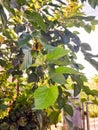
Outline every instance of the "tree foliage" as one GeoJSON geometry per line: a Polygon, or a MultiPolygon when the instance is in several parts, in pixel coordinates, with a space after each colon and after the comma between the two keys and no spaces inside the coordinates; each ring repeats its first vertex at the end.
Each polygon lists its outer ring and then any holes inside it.
{"type": "MultiPolygon", "coordinates": [[[[50,124],[57,123],[62,108],[64,108],[64,112],[72,116],[73,112],[72,107],[68,104],[68,100],[70,93],[68,92],[69,86],[74,90],[74,96],[76,96],[82,91],[88,91],[84,85],[84,81],[88,79],[81,73],[82,65],[76,62],[76,54],[79,50],[81,43],[76,31],[71,32],[69,29],[71,27],[83,27],[89,34],[98,22],[95,17],[91,16],[86,17],[82,9],[82,2],[80,5],[77,0],[69,0],[65,2],[59,0],[55,2],[51,0],[15,0],[1,0],[0,7],[0,43],[0,66],[2,67],[2,71],[0,71],[0,98],[1,118],[8,114],[8,117],[16,115],[17,110],[19,115],[22,115],[22,119],[20,118],[25,124],[19,123],[17,127],[27,127],[27,118],[25,122],[25,112],[27,115],[27,109],[34,112],[33,116],[39,116],[39,112],[43,116],[47,117],[44,122],[49,122],[45,124],[50,124]],[[70,78],[73,82],[67,82],[70,78]],[[13,109],[13,115],[10,114],[13,109]],[[23,110],[23,113],[19,112],[23,110]],[[20,106],[22,108],[19,110],[20,106]],[[51,118],[56,118],[52,120],[51,118]],[[54,115],[55,117],[51,117],[54,115]]],[[[94,0],[92,2],[92,4],[90,0],[89,2],[94,9],[97,4],[94,0]]],[[[41,127],[39,122],[35,128],[41,127]]],[[[6,122],[9,128],[9,122],[6,122]]],[[[15,119],[15,121],[19,122],[19,120],[15,119]]],[[[37,118],[34,119],[37,120],[37,118]]],[[[31,128],[33,127],[29,126],[31,128]]]]}

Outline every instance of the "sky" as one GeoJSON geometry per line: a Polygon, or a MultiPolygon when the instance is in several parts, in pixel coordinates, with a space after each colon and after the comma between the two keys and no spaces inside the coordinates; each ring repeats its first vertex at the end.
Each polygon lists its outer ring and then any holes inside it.
{"type": "MultiPolygon", "coordinates": [[[[81,42],[89,43],[92,49],[91,53],[94,54],[98,54],[98,26],[97,24],[95,31],[92,31],[90,34],[84,31],[84,29],[79,30],[80,34],[79,36],[81,40],[81,42]]],[[[85,67],[82,72],[86,75],[88,79],[91,79],[96,73],[98,76],[98,71],[96,71],[96,69],[86,61],[85,62],[84,57],[82,53],[80,51],[77,55],[78,59],[79,64],[80,63],[85,67]]],[[[94,9],[90,7],[90,5],[86,2],[83,9],[87,16],[88,15],[92,15],[96,16],[97,21],[98,19],[98,7],[94,9]]]]}

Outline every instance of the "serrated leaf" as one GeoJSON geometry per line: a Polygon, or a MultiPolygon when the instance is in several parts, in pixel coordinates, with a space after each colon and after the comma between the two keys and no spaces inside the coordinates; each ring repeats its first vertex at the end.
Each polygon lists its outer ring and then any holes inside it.
{"type": "Polygon", "coordinates": [[[65,104],[64,107],[64,111],[66,112],[71,116],[73,116],[73,111],[72,106],[68,105],[70,104],[65,104]]]}
{"type": "Polygon", "coordinates": [[[56,69],[56,73],[63,74],[77,74],[81,75],[81,73],[77,71],[72,68],[63,66],[58,67],[56,69]]]}
{"type": "Polygon", "coordinates": [[[51,106],[52,105],[53,105],[56,100],[58,96],[58,87],[56,86],[52,86],[48,88],[47,86],[43,86],[39,88],[35,91],[34,95],[34,99],[35,105],[34,109],[45,109],[51,106]]]}
{"type": "Polygon", "coordinates": [[[58,47],[56,48],[51,52],[47,54],[47,60],[51,61],[54,60],[58,59],[68,54],[69,51],[64,49],[65,48],[58,47]]]}

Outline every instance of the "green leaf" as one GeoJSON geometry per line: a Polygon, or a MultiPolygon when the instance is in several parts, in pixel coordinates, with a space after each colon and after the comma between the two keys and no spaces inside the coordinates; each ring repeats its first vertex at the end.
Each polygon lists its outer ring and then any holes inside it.
{"type": "Polygon", "coordinates": [[[1,110],[5,111],[7,109],[7,105],[4,104],[0,104],[0,110],[1,110]]]}
{"type": "Polygon", "coordinates": [[[49,52],[53,51],[55,47],[51,46],[52,45],[43,44],[44,48],[49,52]]]}
{"type": "Polygon", "coordinates": [[[88,86],[83,86],[83,89],[86,94],[89,95],[91,94],[91,91],[88,86]]]}
{"type": "Polygon", "coordinates": [[[33,66],[39,66],[44,64],[46,59],[46,56],[41,54],[39,54],[36,58],[35,62],[33,66]]]}
{"type": "Polygon", "coordinates": [[[56,69],[56,73],[63,74],[77,74],[81,75],[81,73],[77,71],[72,68],[63,66],[58,67],[56,69]]]}
{"type": "Polygon", "coordinates": [[[74,32],[73,30],[73,34],[77,34],[75,35],[80,34],[79,32],[75,30],[74,32]]]}
{"type": "Polygon", "coordinates": [[[68,104],[65,104],[64,107],[64,111],[66,112],[71,116],[73,116],[73,111],[72,107],[68,104]]]}
{"type": "Polygon", "coordinates": [[[59,111],[52,111],[50,115],[49,114],[49,119],[51,124],[56,124],[58,122],[58,118],[60,113],[59,111]]]}
{"type": "Polygon", "coordinates": [[[93,89],[92,91],[91,89],[91,95],[94,96],[98,96],[98,90],[93,89]]]}
{"type": "Polygon", "coordinates": [[[95,19],[95,16],[90,16],[86,17],[81,17],[87,21],[91,21],[95,19]]]}
{"type": "Polygon", "coordinates": [[[82,80],[82,76],[78,75],[71,75],[71,77],[74,83],[75,82],[76,82],[79,88],[80,86],[80,89],[82,85],[83,87],[84,80],[82,80]]]}
{"type": "Polygon", "coordinates": [[[95,9],[97,2],[96,1],[98,0],[88,0],[88,1],[91,6],[91,7],[95,9]]]}
{"type": "Polygon", "coordinates": [[[51,73],[50,77],[51,77],[52,80],[60,84],[65,84],[65,78],[63,74],[51,73]]]}
{"type": "Polygon", "coordinates": [[[98,91],[96,90],[92,90],[87,86],[83,86],[83,89],[84,91],[87,95],[98,96],[98,91]]]}
{"type": "Polygon", "coordinates": [[[59,59],[53,60],[50,62],[56,65],[60,65],[58,66],[63,65],[69,65],[70,63],[69,57],[66,55],[66,56],[59,59]]]}
{"type": "MultiPolygon", "coordinates": [[[[63,108],[67,99],[67,97],[66,95],[66,99],[61,97],[62,96],[59,96],[58,99],[58,108],[61,109],[63,108]]],[[[59,94],[61,95],[63,94],[59,94]]]]}
{"type": "Polygon", "coordinates": [[[91,27],[88,23],[84,28],[89,34],[91,31],[91,27]]]}
{"type": "Polygon", "coordinates": [[[39,14],[41,13],[35,12],[25,11],[25,13],[27,16],[29,20],[34,26],[35,27],[39,26],[43,31],[46,31],[46,26],[44,22],[43,17],[39,14]]]}
{"type": "Polygon", "coordinates": [[[25,43],[26,45],[31,38],[32,38],[30,34],[26,32],[25,32],[19,37],[18,42],[19,47],[22,47],[25,43]]]}
{"type": "Polygon", "coordinates": [[[46,26],[43,20],[43,18],[39,13],[35,12],[33,12],[32,15],[35,22],[37,22],[37,23],[41,28],[43,31],[46,31],[46,26]]]}
{"type": "Polygon", "coordinates": [[[98,20],[93,20],[91,23],[95,25],[97,25],[98,24],[98,20]]]}
{"type": "Polygon", "coordinates": [[[81,75],[80,77],[81,81],[86,82],[87,82],[87,79],[85,75],[81,75]]]}
{"type": "Polygon", "coordinates": [[[74,96],[76,97],[81,91],[81,87],[76,84],[74,84],[74,96]]]}
{"type": "Polygon", "coordinates": [[[84,69],[84,66],[82,64],[78,64],[79,69],[82,70],[84,69]]]}
{"type": "Polygon", "coordinates": [[[97,105],[98,105],[98,101],[97,100],[93,100],[92,102],[97,105]]]}
{"type": "Polygon", "coordinates": [[[69,51],[64,49],[65,48],[58,47],[56,48],[51,52],[47,54],[47,59],[50,61],[58,59],[68,54],[69,51]]]}
{"type": "Polygon", "coordinates": [[[86,102],[88,100],[85,98],[81,98],[81,102],[86,102]]]}
{"type": "Polygon", "coordinates": [[[58,96],[58,87],[56,86],[52,86],[48,88],[47,86],[43,86],[39,88],[35,91],[34,96],[35,105],[34,109],[44,109],[49,107],[54,104],[54,103],[56,100],[58,96]]]}

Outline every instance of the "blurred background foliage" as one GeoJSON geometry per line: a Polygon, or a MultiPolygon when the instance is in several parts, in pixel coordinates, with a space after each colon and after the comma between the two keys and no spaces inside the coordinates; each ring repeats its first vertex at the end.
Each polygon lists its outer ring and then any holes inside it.
{"type": "MultiPolygon", "coordinates": [[[[73,109],[68,103],[69,98],[71,95],[69,91],[71,88],[74,92],[74,97],[78,96],[82,91],[88,95],[96,96],[97,90],[93,91],[83,83],[88,81],[81,71],[83,68],[82,64],[76,62],[77,57],[76,55],[80,48],[84,54],[87,60],[91,58],[89,54],[87,55],[86,51],[89,48],[85,48],[81,42],[78,36],[79,32],[75,31],[72,32],[68,29],[74,27],[82,28],[89,33],[93,30],[98,22],[94,16],[86,16],[82,9],[84,1],[79,2],[76,0],[69,0],[65,1],[57,0],[59,1],[45,0],[0,0],[0,68],[0,114],[1,112],[0,118],[2,118],[0,121],[0,126],[1,130],[7,129],[14,127],[14,129],[27,129],[25,128],[34,129],[46,129],[49,125],[57,123],[60,119],[61,110],[64,109],[65,114],[73,115],[73,109]]],[[[98,4],[95,0],[89,1],[89,3],[94,9],[98,4]]]]}

